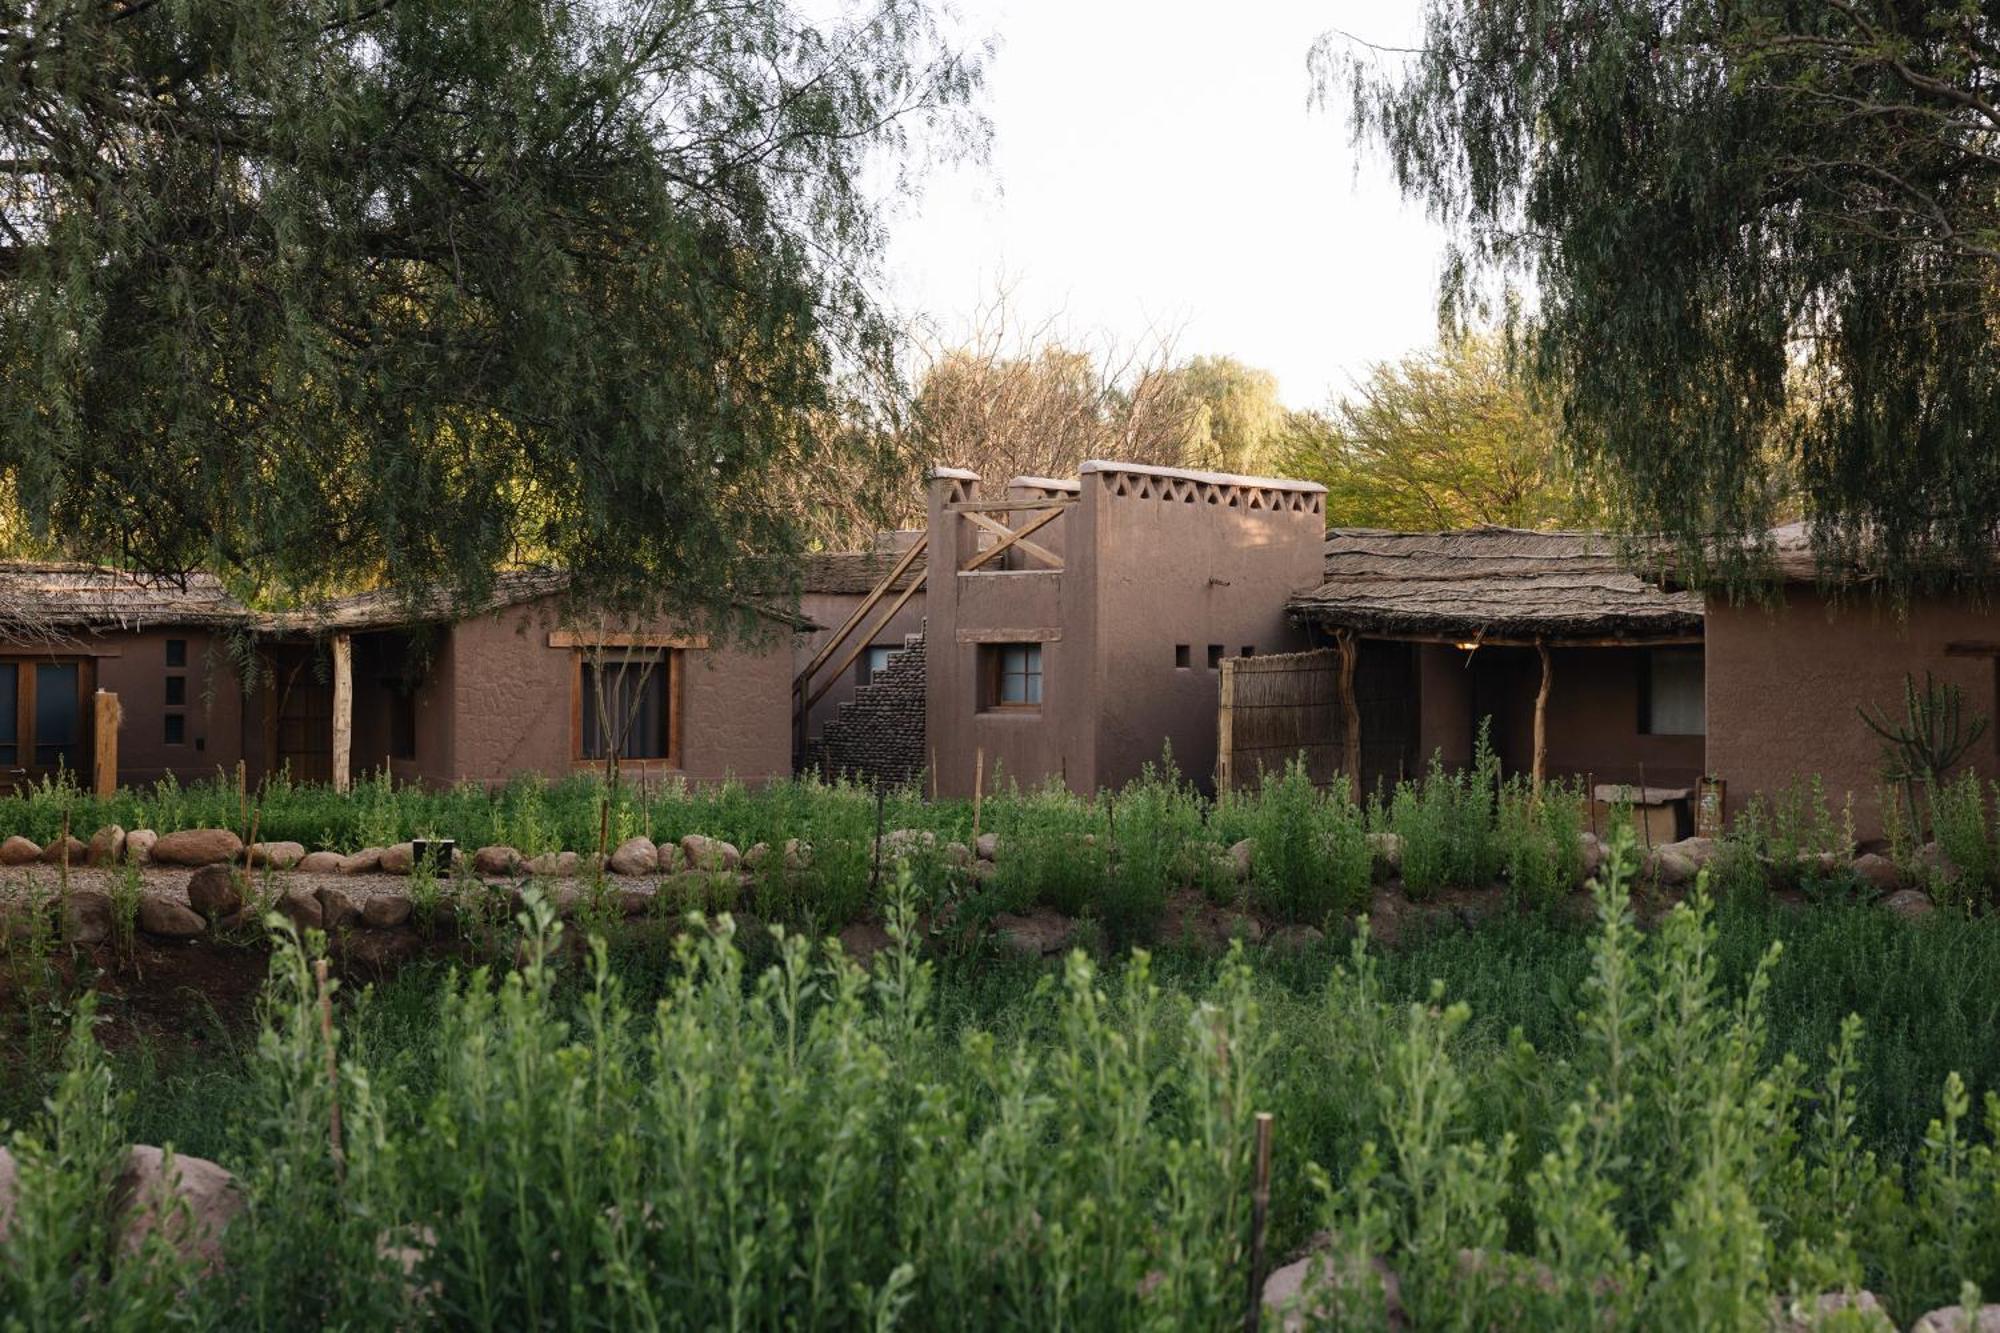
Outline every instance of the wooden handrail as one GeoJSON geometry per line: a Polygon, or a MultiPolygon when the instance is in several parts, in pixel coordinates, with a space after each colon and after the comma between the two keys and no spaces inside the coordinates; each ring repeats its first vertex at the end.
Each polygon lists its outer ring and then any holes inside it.
{"type": "MultiPolygon", "coordinates": [[[[794,682],[794,691],[803,690],[812,676],[840,646],[894,584],[926,549],[929,535],[927,531],[920,535],[902,555],[887,574],[864,599],[798,674],[794,682]]],[[[922,586],[920,579],[915,586],[922,586]]]]}
{"type": "Polygon", "coordinates": [[[1058,567],[1063,563],[1058,556],[1037,544],[1024,540],[1032,533],[1062,516],[1063,508],[1057,508],[1044,513],[1037,518],[1017,529],[1001,529],[1011,535],[976,555],[960,572],[973,572],[1017,545],[1023,549],[1038,553],[1058,567]]]}
{"type": "Polygon", "coordinates": [[[819,700],[825,695],[869,645],[874,637],[890,623],[915,593],[923,588],[927,577],[927,570],[925,577],[914,580],[891,605],[882,617],[854,646],[840,663],[805,701],[800,711],[802,719],[819,700]]]}

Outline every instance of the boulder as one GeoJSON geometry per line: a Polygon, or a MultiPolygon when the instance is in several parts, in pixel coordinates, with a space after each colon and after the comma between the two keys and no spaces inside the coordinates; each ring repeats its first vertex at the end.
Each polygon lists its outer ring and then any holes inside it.
{"type": "Polygon", "coordinates": [[[534,858],[528,863],[527,868],[531,874],[540,877],[573,878],[581,872],[581,858],[575,852],[564,851],[544,853],[534,858]]]}
{"type": "Polygon", "coordinates": [[[202,867],[194,872],[187,884],[188,902],[194,910],[210,920],[236,913],[243,905],[242,882],[236,871],[228,865],[216,864],[202,867]]]}
{"type": "Polygon", "coordinates": [[[126,836],[124,848],[125,860],[136,865],[151,864],[159,835],[155,831],[148,829],[131,830],[126,836]]]}
{"type": "Polygon", "coordinates": [[[678,874],[690,868],[686,857],[679,843],[675,841],[666,841],[658,844],[656,849],[658,857],[658,873],[665,875],[678,874]]]}
{"type": "Polygon", "coordinates": [[[386,972],[407,962],[421,952],[424,943],[415,932],[398,929],[363,929],[350,932],[343,937],[342,954],[349,963],[378,972],[386,972]]]}
{"type": "Polygon", "coordinates": [[[298,872],[308,874],[332,874],[341,873],[346,857],[340,853],[328,850],[320,850],[307,853],[298,862],[294,868],[298,872]]]}
{"type": "Polygon", "coordinates": [[[86,865],[88,856],[88,846],[77,838],[71,837],[59,838],[42,850],[42,862],[51,865],[66,865],[72,868],[80,868],[86,865]]]}
{"type": "Polygon", "coordinates": [[[1324,941],[1324,936],[1320,929],[1307,925],[1286,925],[1272,932],[1265,943],[1267,949],[1277,954],[1294,954],[1306,951],[1324,941]]]}
{"type": "Polygon", "coordinates": [[[1896,890],[1900,883],[1900,873],[1894,862],[1887,857],[1872,852],[1856,857],[1851,867],[1854,875],[1877,892],[1887,893],[1896,890]]]}
{"type": "Polygon", "coordinates": [[[244,1205],[231,1174],[211,1160],[175,1154],[171,1159],[157,1147],[137,1144],[129,1149],[124,1167],[113,1185],[113,1205],[121,1246],[127,1254],[135,1253],[156,1230],[186,1262],[198,1263],[204,1271],[212,1271],[220,1261],[222,1232],[244,1205]]]}
{"type": "Polygon", "coordinates": [[[127,832],[118,824],[111,824],[98,829],[89,841],[86,860],[90,866],[107,866],[117,864],[124,856],[127,832]]]}
{"type": "Polygon", "coordinates": [[[1252,872],[1254,860],[1254,841],[1246,837],[1228,848],[1227,853],[1234,877],[1240,881],[1248,879],[1252,872]]]}
{"type": "Polygon", "coordinates": [[[149,934],[169,938],[193,938],[203,935],[207,929],[205,920],[188,906],[177,899],[161,895],[148,895],[141,897],[137,912],[138,928],[149,934]]]}
{"type": "Polygon", "coordinates": [[[1604,845],[1596,834],[1587,831],[1579,834],[1580,864],[1580,871],[1583,882],[1587,883],[1598,875],[1605,864],[1607,853],[1604,845]]]}
{"type": "Polygon", "coordinates": [[[1399,1276],[1381,1259],[1333,1253],[1331,1236],[1320,1232],[1302,1257],[1268,1273],[1261,1294],[1261,1304],[1273,1317],[1269,1324],[1286,1333],[1300,1333],[1308,1329],[1347,1326],[1342,1319],[1355,1320],[1353,1326],[1395,1329],[1407,1328],[1407,1316],[1401,1303],[1399,1276]]]}
{"type": "Polygon", "coordinates": [[[1809,1333],[1824,1326],[1837,1315],[1844,1315],[1839,1328],[1896,1333],[1896,1326],[1873,1293],[1863,1290],[1854,1292],[1834,1292],[1788,1300],[1781,1297],[1773,1297],[1775,1309],[1771,1327],[1774,1333],[1809,1333]]]}
{"type": "Polygon", "coordinates": [[[863,967],[870,967],[876,955],[893,943],[884,925],[878,921],[853,922],[842,929],[837,937],[843,953],[863,967]]]}
{"type": "Polygon", "coordinates": [[[1369,848],[1376,877],[1382,879],[1394,878],[1400,874],[1402,857],[1402,838],[1393,832],[1379,831],[1366,834],[1366,841],[1369,848]]]}
{"type": "Polygon", "coordinates": [[[316,893],[303,887],[294,885],[284,889],[277,904],[277,910],[287,917],[300,931],[323,928],[324,916],[320,900],[316,893]]]}
{"type": "Polygon", "coordinates": [[[987,831],[974,839],[973,847],[976,856],[981,860],[991,862],[997,861],[999,841],[997,834],[987,831]]]}
{"type": "Polygon", "coordinates": [[[510,877],[519,875],[525,868],[524,859],[514,847],[503,845],[490,845],[477,849],[472,857],[474,874],[491,877],[510,877]]]}
{"type": "Polygon", "coordinates": [[[115,926],[115,911],[109,894],[98,889],[80,888],[71,890],[62,900],[62,937],[67,942],[84,945],[99,944],[112,937],[115,926]]]}
{"type": "Polygon", "coordinates": [[[379,859],[379,869],[381,873],[392,875],[409,875],[414,867],[414,849],[412,843],[406,841],[397,843],[382,849],[379,859]]]}
{"type": "Polygon", "coordinates": [[[636,836],[622,842],[612,851],[607,860],[607,867],[611,873],[623,876],[639,876],[657,872],[659,861],[657,847],[649,838],[636,836]]]}
{"type": "Polygon", "coordinates": [[[1646,876],[1656,884],[1665,887],[1683,887],[1692,883],[1699,873],[1699,865],[1691,855],[1679,849],[1679,844],[1668,844],[1656,848],[1647,856],[1644,864],[1646,876]]]}
{"type": "Polygon", "coordinates": [[[303,862],[307,854],[303,845],[295,841],[262,841],[252,844],[248,850],[248,864],[253,867],[285,870],[297,867],[303,862]]]}
{"type": "Polygon", "coordinates": [[[1003,948],[1020,956],[1038,958],[1061,952],[1072,936],[1074,924],[1067,916],[1045,907],[1035,907],[1025,914],[997,913],[993,918],[996,939],[1003,948]]]}
{"type": "Polygon", "coordinates": [[[1714,838],[1695,836],[1662,845],[1656,850],[1676,852],[1686,857],[1698,869],[1706,867],[1714,858],[1719,847],[1714,838]]]}
{"type": "MultiPolygon", "coordinates": [[[[1932,1310],[1920,1317],[1911,1327],[1910,1333],[2000,1333],[2000,1304],[1984,1304],[1972,1313],[1970,1319],[1962,1306],[1955,1305],[1932,1310]]],[[[4,1162],[0,1162],[0,1236],[4,1236],[4,1162]]]]}
{"type": "Polygon", "coordinates": [[[361,918],[363,899],[361,894],[349,887],[328,885],[317,890],[317,897],[321,911],[323,928],[330,933],[358,925],[361,918]]]}
{"type": "Polygon", "coordinates": [[[338,872],[349,876],[381,873],[383,852],[380,848],[365,848],[343,857],[338,872]]]}
{"type": "Polygon", "coordinates": [[[656,890],[650,885],[627,885],[615,889],[615,904],[621,916],[628,917],[643,916],[652,910],[656,897],[656,890]]]}
{"type": "Polygon", "coordinates": [[[976,859],[972,849],[964,843],[955,841],[945,843],[942,850],[946,864],[956,868],[969,869],[976,859]]]}
{"type": "Polygon", "coordinates": [[[363,902],[361,912],[362,923],[366,926],[379,929],[395,928],[404,925],[414,913],[414,903],[409,895],[399,890],[390,890],[370,894],[363,902]]]}
{"type": "Polygon", "coordinates": [[[760,872],[772,853],[769,842],[760,841],[743,850],[741,865],[744,870],[754,873],[760,872]]]}
{"type": "Polygon", "coordinates": [[[737,848],[728,842],[698,834],[689,834],[679,841],[690,868],[705,871],[734,871],[741,863],[741,856],[737,848]]]}
{"type": "Polygon", "coordinates": [[[1880,904],[1884,909],[1906,920],[1915,920],[1926,916],[1935,910],[1935,905],[1929,895],[1918,889],[1902,889],[1888,895],[1880,904]]]}
{"type": "Polygon", "coordinates": [[[31,840],[19,835],[13,835],[0,842],[0,865],[9,866],[17,866],[34,863],[40,860],[42,848],[31,840]]]}
{"type": "Polygon", "coordinates": [[[243,852],[243,844],[237,834],[229,830],[211,828],[182,830],[160,836],[151,849],[151,860],[158,864],[194,867],[235,861],[243,852]]]}

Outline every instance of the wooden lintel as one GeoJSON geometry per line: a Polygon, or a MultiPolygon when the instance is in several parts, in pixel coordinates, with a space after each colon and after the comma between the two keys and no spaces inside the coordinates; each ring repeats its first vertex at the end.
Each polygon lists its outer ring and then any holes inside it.
{"type": "Polygon", "coordinates": [[[659,649],[706,649],[711,645],[708,636],[634,632],[551,631],[547,638],[548,647],[560,649],[622,648],[659,649]]]}
{"type": "Polygon", "coordinates": [[[2000,657],[2000,642],[1990,641],[1961,641],[1947,644],[1944,651],[1946,656],[1984,658],[2000,657]]]}
{"type": "Polygon", "coordinates": [[[1063,639],[1062,631],[1055,627],[1017,628],[975,628],[960,627],[956,632],[956,642],[963,644],[1055,642],[1063,639]]]}

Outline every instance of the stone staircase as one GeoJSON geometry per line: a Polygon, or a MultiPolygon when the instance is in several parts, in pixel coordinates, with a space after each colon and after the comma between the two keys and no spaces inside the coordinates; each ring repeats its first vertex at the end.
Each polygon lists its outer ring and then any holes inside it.
{"type": "Polygon", "coordinates": [[[830,777],[843,776],[871,784],[901,785],[919,780],[926,766],[926,670],[923,634],[906,635],[903,646],[871,683],[858,688],[853,699],[842,702],[836,715],[808,745],[808,768],[830,777]]]}

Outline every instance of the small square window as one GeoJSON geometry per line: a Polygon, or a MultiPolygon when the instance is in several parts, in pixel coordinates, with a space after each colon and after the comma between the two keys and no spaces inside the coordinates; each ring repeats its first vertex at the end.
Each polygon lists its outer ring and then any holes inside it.
{"type": "Polygon", "coordinates": [[[169,745],[180,745],[186,742],[186,717],[182,714],[165,714],[164,719],[164,742],[169,745]]]}
{"type": "Polygon", "coordinates": [[[1191,646],[1186,644],[1175,645],[1175,668],[1180,669],[1189,669],[1191,665],[1191,646]]]}
{"type": "Polygon", "coordinates": [[[985,709],[1038,709],[1042,702],[1042,645],[1038,643],[982,645],[980,662],[982,679],[981,706],[985,709]]]}
{"type": "Polygon", "coordinates": [[[1212,670],[1219,670],[1224,654],[1224,646],[1217,644],[1210,644],[1207,649],[1207,667],[1212,670]]]}
{"type": "Polygon", "coordinates": [[[1255,652],[1254,645],[1244,645],[1241,649],[1239,655],[1243,658],[1248,658],[1253,657],[1255,652]]]}
{"type": "Polygon", "coordinates": [[[165,678],[165,707],[180,707],[186,705],[186,677],[181,675],[170,675],[165,678]]]}
{"type": "Polygon", "coordinates": [[[169,668],[184,668],[187,663],[187,640],[177,638],[171,638],[165,641],[165,665],[169,668]]]}

